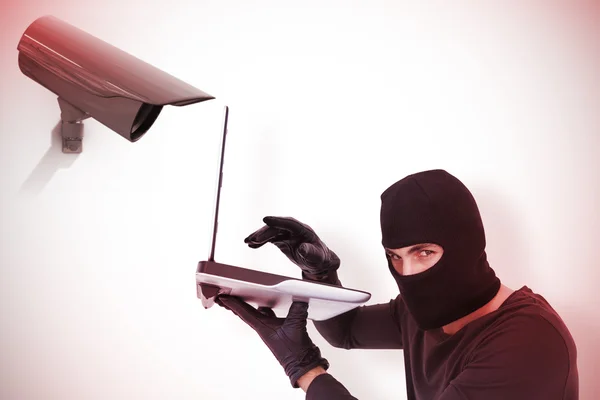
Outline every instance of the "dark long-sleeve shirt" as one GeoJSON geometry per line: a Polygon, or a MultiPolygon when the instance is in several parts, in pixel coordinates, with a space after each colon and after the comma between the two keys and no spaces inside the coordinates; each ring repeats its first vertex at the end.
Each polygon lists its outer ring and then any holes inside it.
{"type": "MultiPolygon", "coordinates": [[[[326,321],[315,321],[316,329],[332,346],[349,349],[403,349],[407,395],[408,400],[578,400],[578,379],[576,346],[570,333],[560,317],[543,297],[525,286],[511,294],[498,310],[472,321],[453,335],[447,335],[441,329],[429,331],[420,330],[399,296],[388,303],[361,307],[326,321]]],[[[306,393],[306,400],[356,400],[342,384],[329,374],[323,374],[314,379],[306,393]]]]}

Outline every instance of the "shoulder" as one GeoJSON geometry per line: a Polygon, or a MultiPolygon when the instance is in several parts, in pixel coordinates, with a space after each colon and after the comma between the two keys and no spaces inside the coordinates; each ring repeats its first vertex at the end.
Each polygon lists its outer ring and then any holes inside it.
{"type": "Polygon", "coordinates": [[[508,333],[517,331],[523,340],[530,339],[544,335],[557,342],[562,342],[565,347],[572,347],[573,343],[572,337],[566,325],[560,316],[544,297],[525,286],[512,294],[498,310],[491,326],[500,331],[504,331],[508,333]]]}
{"type": "Polygon", "coordinates": [[[520,289],[498,311],[481,321],[482,325],[474,334],[476,338],[471,342],[471,348],[459,377],[452,382],[450,389],[468,398],[505,399],[572,399],[577,398],[578,378],[575,347],[570,334],[558,315],[542,297],[520,289]]]}
{"type": "Polygon", "coordinates": [[[474,355],[500,351],[506,354],[524,355],[538,352],[542,354],[550,354],[564,358],[568,357],[568,351],[567,339],[554,320],[540,313],[528,312],[516,312],[510,316],[506,315],[500,320],[494,321],[485,331],[475,349],[474,355]]]}
{"type": "Polygon", "coordinates": [[[534,369],[541,374],[560,376],[566,376],[575,368],[576,360],[576,347],[570,332],[558,314],[542,296],[533,292],[529,288],[525,287],[514,293],[486,324],[485,328],[480,333],[478,340],[471,353],[469,363],[473,365],[481,365],[489,362],[513,368],[515,372],[519,371],[526,372],[534,369]]]}
{"type": "Polygon", "coordinates": [[[482,331],[480,347],[487,344],[491,344],[508,348],[517,346],[552,347],[556,353],[560,350],[568,351],[574,344],[570,332],[561,318],[544,297],[533,292],[528,287],[523,287],[512,294],[505,302],[486,322],[486,328],[482,331]]]}

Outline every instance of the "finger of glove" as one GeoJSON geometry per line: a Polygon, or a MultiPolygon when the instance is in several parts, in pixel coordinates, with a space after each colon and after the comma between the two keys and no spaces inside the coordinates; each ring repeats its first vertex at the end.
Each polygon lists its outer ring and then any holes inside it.
{"type": "Polygon", "coordinates": [[[283,236],[284,232],[279,229],[267,226],[265,226],[254,232],[243,240],[251,247],[256,248],[261,246],[266,243],[271,242],[277,238],[283,236]]]}
{"type": "Polygon", "coordinates": [[[263,222],[269,226],[290,231],[293,235],[307,235],[311,236],[315,234],[314,233],[311,228],[292,217],[283,217],[267,216],[263,218],[263,222]]]}
{"type": "Polygon", "coordinates": [[[226,305],[222,303],[221,298],[223,297],[222,295],[218,295],[215,299],[214,302],[221,307],[226,309],[229,310],[230,310],[226,305]]]}
{"type": "Polygon", "coordinates": [[[308,303],[306,302],[294,301],[291,305],[287,316],[284,323],[284,327],[288,327],[296,329],[300,329],[305,328],[307,324],[308,312],[308,303]]]}
{"type": "Polygon", "coordinates": [[[239,317],[251,327],[256,330],[264,326],[263,319],[264,315],[247,303],[238,298],[231,296],[222,295],[218,297],[219,301],[223,304],[223,306],[231,311],[239,317]]]}
{"type": "Polygon", "coordinates": [[[256,249],[261,247],[266,243],[262,243],[258,244],[248,244],[248,248],[249,247],[253,249],[256,249]]]}

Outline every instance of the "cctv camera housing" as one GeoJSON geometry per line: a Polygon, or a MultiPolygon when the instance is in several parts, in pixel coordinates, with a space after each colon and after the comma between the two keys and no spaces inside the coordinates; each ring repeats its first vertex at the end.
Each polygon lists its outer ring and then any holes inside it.
{"type": "Polygon", "coordinates": [[[214,97],[119,49],[53,16],[43,16],[32,23],[25,31],[17,47],[19,68],[27,76],[57,95],[61,106],[63,123],[76,123],[90,116],[132,142],[137,141],[149,130],[165,105],[183,106],[208,100],[214,97]]]}

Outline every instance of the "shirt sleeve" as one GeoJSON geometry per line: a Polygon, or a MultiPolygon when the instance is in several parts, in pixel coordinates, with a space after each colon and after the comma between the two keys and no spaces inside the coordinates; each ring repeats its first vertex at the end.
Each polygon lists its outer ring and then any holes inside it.
{"type": "Polygon", "coordinates": [[[316,377],[309,386],[306,393],[306,400],[358,400],[357,398],[353,397],[345,387],[330,374],[323,374],[316,377]]]}
{"type": "Polygon", "coordinates": [[[333,318],[323,321],[314,321],[314,325],[323,338],[334,347],[348,349],[403,349],[400,325],[400,318],[404,310],[404,305],[399,296],[389,302],[380,304],[359,307],[333,318]]]}
{"type": "Polygon", "coordinates": [[[574,366],[574,355],[570,353],[564,338],[554,326],[540,315],[525,315],[513,319],[482,342],[472,354],[471,358],[463,371],[454,379],[437,400],[477,400],[481,399],[492,400],[529,400],[533,399],[556,400],[578,400],[576,384],[572,379],[574,366]]]}

